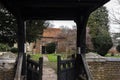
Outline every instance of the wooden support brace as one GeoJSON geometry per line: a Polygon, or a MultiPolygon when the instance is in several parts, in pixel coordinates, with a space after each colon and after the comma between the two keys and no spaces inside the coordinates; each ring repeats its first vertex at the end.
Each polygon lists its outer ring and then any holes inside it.
{"type": "Polygon", "coordinates": [[[22,75],[26,75],[26,59],[25,46],[26,36],[25,32],[26,34],[26,29],[24,23],[24,21],[19,12],[17,17],[18,29],[18,34],[17,32],[18,40],[18,55],[23,54],[23,60],[22,64],[23,62],[22,67],[22,75]]]}
{"type": "Polygon", "coordinates": [[[76,67],[76,78],[82,80],[82,79],[89,80],[90,80],[89,76],[90,77],[87,64],[85,60],[86,46],[86,26],[89,15],[85,14],[86,15],[81,15],[79,19],[78,17],[75,21],[77,25],[77,51],[76,64],[75,63],[76,67]]]}

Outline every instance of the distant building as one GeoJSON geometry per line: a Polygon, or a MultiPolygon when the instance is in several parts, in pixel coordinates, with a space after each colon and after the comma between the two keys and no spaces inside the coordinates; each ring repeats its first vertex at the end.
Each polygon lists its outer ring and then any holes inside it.
{"type": "Polygon", "coordinates": [[[42,38],[37,40],[35,44],[34,45],[36,46],[32,49],[35,49],[35,52],[38,53],[46,53],[45,50],[45,48],[48,43],[55,42],[57,45],[57,52],[60,52],[65,51],[64,48],[60,43],[64,42],[65,38],[58,35],[60,35],[62,31],[60,28],[46,28],[48,29],[44,29],[42,38]],[[63,48],[63,49],[62,50],[62,48],[63,48]]]}
{"type": "MultiPolygon", "coordinates": [[[[63,52],[72,53],[76,52],[76,29],[68,29],[67,33],[61,29],[59,28],[46,28],[48,29],[44,29],[43,33],[42,38],[36,40],[36,42],[30,43],[26,43],[26,50],[27,52],[38,53],[44,53],[42,54],[46,53],[46,46],[48,43],[55,42],[57,44],[56,51],[56,52],[60,53],[58,52],[63,52]]],[[[87,27],[86,30],[86,44],[88,49],[93,50],[93,45],[91,41],[91,37],[89,33],[90,29],[89,31],[89,27],[87,27]]],[[[17,47],[17,44],[15,44],[14,47],[17,47]]]]}

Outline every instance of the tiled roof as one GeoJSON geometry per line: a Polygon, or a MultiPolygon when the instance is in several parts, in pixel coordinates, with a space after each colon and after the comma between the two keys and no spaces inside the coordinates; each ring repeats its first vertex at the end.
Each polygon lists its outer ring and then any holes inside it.
{"type": "Polygon", "coordinates": [[[54,38],[59,37],[60,34],[62,30],[59,28],[46,28],[48,29],[44,29],[43,35],[44,39],[46,37],[50,37],[54,38]]]}

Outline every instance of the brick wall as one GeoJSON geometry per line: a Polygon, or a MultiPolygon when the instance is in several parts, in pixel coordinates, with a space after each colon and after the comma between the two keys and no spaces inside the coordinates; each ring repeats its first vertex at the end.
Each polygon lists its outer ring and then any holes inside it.
{"type": "Polygon", "coordinates": [[[114,61],[116,60],[111,61],[113,60],[107,60],[105,61],[89,61],[91,62],[88,61],[89,68],[93,77],[93,80],[120,80],[120,60],[114,61]]]}

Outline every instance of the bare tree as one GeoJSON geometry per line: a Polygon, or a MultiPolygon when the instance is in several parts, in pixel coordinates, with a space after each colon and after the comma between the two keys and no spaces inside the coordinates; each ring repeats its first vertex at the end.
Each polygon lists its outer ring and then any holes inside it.
{"type": "MultiPolygon", "coordinates": [[[[119,27],[115,28],[118,29],[120,31],[120,0],[118,0],[114,3],[116,4],[115,9],[111,9],[109,12],[110,14],[109,15],[110,23],[119,25],[119,27]]],[[[120,41],[116,39],[119,38],[120,36],[120,32],[114,32],[111,34],[111,35],[114,46],[117,46],[119,42],[120,41]]]]}
{"type": "Polygon", "coordinates": [[[109,13],[110,13],[109,16],[110,14],[109,19],[110,17],[110,22],[114,24],[119,24],[120,26],[120,7],[119,9],[120,5],[120,0],[117,0],[116,5],[119,4],[117,9],[111,9],[109,13]]]}
{"type": "Polygon", "coordinates": [[[76,50],[76,29],[71,29],[65,26],[61,26],[62,30],[61,34],[58,36],[64,37],[66,39],[60,44],[65,47],[63,48],[67,50],[64,51],[68,54],[68,53],[71,54],[69,53],[73,54],[76,50]]]}
{"type": "MultiPolygon", "coordinates": [[[[68,54],[72,53],[72,55],[75,51],[76,53],[76,38],[77,34],[76,36],[77,32],[77,29],[76,28],[78,27],[74,26],[73,25],[73,29],[70,29],[64,26],[61,26],[62,30],[61,34],[59,36],[66,38],[65,39],[65,40],[62,44],[61,42],[62,48],[64,45],[64,50],[66,47],[66,53],[70,53],[68,54]]],[[[86,47],[87,51],[89,51],[93,50],[93,44],[91,40],[91,37],[89,33],[90,31],[89,27],[87,27],[86,30],[86,47]]]]}

